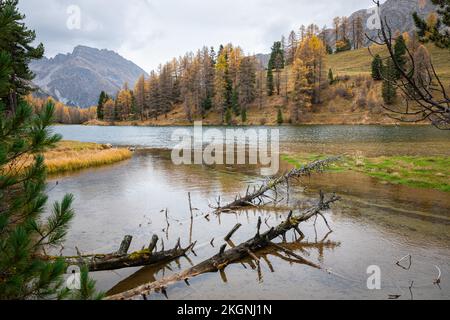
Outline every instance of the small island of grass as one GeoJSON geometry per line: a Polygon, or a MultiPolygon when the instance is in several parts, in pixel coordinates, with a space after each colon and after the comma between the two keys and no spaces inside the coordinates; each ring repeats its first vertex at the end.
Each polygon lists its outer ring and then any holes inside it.
{"type": "Polygon", "coordinates": [[[88,143],[73,141],[61,141],[56,148],[48,151],[44,154],[48,174],[55,174],[80,170],[92,167],[96,167],[111,164],[125,160],[130,159],[132,155],[131,151],[125,148],[113,148],[109,146],[93,143],[88,143]]]}

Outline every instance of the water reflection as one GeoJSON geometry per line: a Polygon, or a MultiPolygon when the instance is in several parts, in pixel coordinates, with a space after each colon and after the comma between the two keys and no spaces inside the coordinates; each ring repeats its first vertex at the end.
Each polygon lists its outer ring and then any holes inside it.
{"type": "MultiPolygon", "coordinates": [[[[49,186],[51,200],[61,199],[62,195],[68,192],[75,194],[75,207],[77,214],[67,239],[65,254],[73,255],[77,246],[85,253],[101,253],[114,251],[125,234],[135,236],[131,250],[139,250],[147,244],[153,233],[164,239],[166,248],[173,247],[179,237],[186,244],[190,238],[198,243],[196,254],[156,268],[134,268],[112,272],[102,272],[94,274],[100,289],[116,293],[184,270],[216,254],[223,243],[224,236],[238,223],[243,225],[233,237],[233,243],[238,244],[253,237],[259,216],[263,221],[263,231],[282,222],[291,207],[300,210],[317,201],[318,190],[338,193],[345,199],[325,214],[334,232],[330,234],[328,228],[319,220],[315,225],[313,220],[300,227],[305,236],[304,243],[299,245],[294,233],[288,235],[285,243],[279,241],[281,245],[315,264],[320,264],[322,271],[303,264],[273,248],[257,252],[259,264],[250,258],[228,266],[223,273],[203,275],[190,280],[190,287],[182,282],[167,289],[169,299],[333,299],[364,298],[387,299],[390,294],[401,293],[401,298],[408,298],[411,279],[415,280],[414,293],[415,299],[450,298],[450,284],[443,282],[440,289],[432,285],[437,273],[434,265],[439,265],[444,275],[449,273],[450,241],[450,201],[448,194],[436,191],[418,190],[402,186],[383,185],[375,180],[356,173],[315,175],[291,186],[289,201],[276,210],[270,208],[250,210],[232,214],[210,215],[209,202],[221,195],[225,201],[234,199],[236,193],[244,194],[248,184],[257,184],[261,181],[256,168],[189,166],[173,166],[169,151],[159,150],[136,152],[130,161],[111,166],[83,171],[73,175],[55,177],[49,186]],[[375,264],[383,270],[383,288],[380,292],[367,290],[367,267],[375,264]],[[408,254],[413,255],[413,266],[407,273],[395,265],[395,261],[408,254]],[[187,192],[191,192],[194,217],[191,221],[187,192]],[[56,179],[60,183],[54,187],[56,179]]],[[[161,293],[150,298],[167,299],[161,293]]]]}

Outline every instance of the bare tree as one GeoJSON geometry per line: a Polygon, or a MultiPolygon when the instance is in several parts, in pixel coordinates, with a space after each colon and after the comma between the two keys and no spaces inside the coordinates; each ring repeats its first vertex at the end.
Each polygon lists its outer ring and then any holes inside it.
{"type": "MultiPolygon", "coordinates": [[[[390,81],[401,93],[404,103],[401,107],[382,106],[387,110],[390,117],[399,121],[414,123],[426,121],[430,122],[436,127],[443,130],[450,130],[450,99],[447,93],[444,85],[439,77],[431,60],[427,64],[421,63],[421,67],[424,68],[420,73],[416,72],[417,66],[416,59],[410,49],[406,48],[409,61],[407,68],[402,67],[401,63],[395,53],[394,47],[396,40],[386,16],[380,18],[380,27],[377,38],[371,38],[366,33],[366,37],[373,43],[386,47],[389,55],[386,59],[391,59],[400,76],[398,80],[384,80],[390,81]]],[[[380,13],[380,1],[373,0],[380,13]]]]}

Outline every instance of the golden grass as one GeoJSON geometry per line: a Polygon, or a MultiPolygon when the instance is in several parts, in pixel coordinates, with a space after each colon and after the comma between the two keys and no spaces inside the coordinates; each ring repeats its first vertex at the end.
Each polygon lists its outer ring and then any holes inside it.
{"type": "Polygon", "coordinates": [[[62,141],[56,148],[45,153],[45,163],[49,174],[53,174],[72,171],[111,164],[131,158],[132,154],[128,149],[113,148],[109,148],[103,145],[92,143],[84,143],[72,141],[62,141]]]}
{"type": "MultiPolygon", "coordinates": [[[[111,148],[107,146],[93,143],[85,143],[73,141],[61,141],[55,148],[44,153],[45,163],[47,169],[47,173],[51,175],[61,173],[75,171],[88,168],[107,165],[126,160],[131,158],[132,152],[127,149],[117,148],[111,148]]],[[[27,155],[17,160],[14,164],[0,168],[1,171],[22,175],[33,162],[32,156],[27,155]]]]}

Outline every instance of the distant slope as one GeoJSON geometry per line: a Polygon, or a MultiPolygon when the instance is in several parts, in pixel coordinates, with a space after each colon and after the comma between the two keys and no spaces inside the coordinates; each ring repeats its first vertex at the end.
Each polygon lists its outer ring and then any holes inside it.
{"type": "MultiPolygon", "coordinates": [[[[362,74],[371,74],[371,64],[373,59],[367,47],[362,49],[344,52],[338,54],[328,55],[326,59],[327,68],[331,68],[335,75],[348,75],[352,76],[362,74]]],[[[439,76],[446,84],[450,84],[450,51],[446,49],[441,49],[431,44],[426,46],[429,52],[434,65],[439,76]]],[[[383,57],[387,55],[386,49],[379,46],[371,46],[371,50],[373,54],[379,54],[383,57]]]]}
{"type": "MultiPolygon", "coordinates": [[[[433,5],[430,0],[386,0],[381,6],[380,11],[380,15],[383,19],[386,18],[389,25],[394,33],[398,31],[401,32],[411,32],[415,30],[415,26],[412,13],[417,12],[419,16],[426,18],[431,13],[436,11],[436,6],[433,5]]],[[[352,26],[353,22],[359,17],[362,19],[364,28],[364,33],[370,36],[371,38],[376,39],[379,31],[373,27],[373,22],[377,20],[371,19],[376,11],[367,8],[355,12],[349,16],[349,25],[352,26]]],[[[325,31],[328,43],[333,44],[335,43],[335,32],[332,28],[325,31]]],[[[352,39],[352,29],[351,27],[347,34],[347,38],[352,39]]],[[[365,45],[369,45],[369,40],[365,38],[365,45]]]]}
{"type": "Polygon", "coordinates": [[[133,63],[113,51],[96,49],[84,46],[76,46],[71,54],[59,54],[53,58],[49,59],[45,58],[31,63],[30,68],[36,75],[34,82],[42,90],[65,104],[83,107],[87,107],[97,104],[99,94],[102,90],[113,96],[126,82],[132,87],[136,81],[145,71],[133,63]]]}

